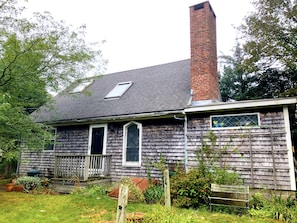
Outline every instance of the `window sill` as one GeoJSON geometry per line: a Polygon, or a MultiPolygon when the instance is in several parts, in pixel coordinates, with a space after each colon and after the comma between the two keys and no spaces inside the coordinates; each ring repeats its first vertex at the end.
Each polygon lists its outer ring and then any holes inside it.
{"type": "Polygon", "coordinates": [[[141,167],[141,163],[122,163],[122,166],[125,167],[141,167]]]}

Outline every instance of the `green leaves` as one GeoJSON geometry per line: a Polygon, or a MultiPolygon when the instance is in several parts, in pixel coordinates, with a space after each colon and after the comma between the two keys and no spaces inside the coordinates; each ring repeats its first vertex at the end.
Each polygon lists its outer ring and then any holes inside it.
{"type": "Polygon", "coordinates": [[[102,58],[101,52],[99,48],[101,44],[88,43],[83,39],[86,31],[86,26],[81,26],[75,30],[63,22],[54,20],[50,13],[34,13],[32,17],[24,16],[25,8],[19,6],[17,0],[0,0],[0,150],[2,150],[3,157],[7,159],[17,159],[19,151],[23,150],[24,148],[34,150],[42,150],[45,142],[51,136],[43,124],[35,123],[30,114],[51,99],[48,90],[55,92],[61,90],[71,82],[88,74],[99,74],[104,67],[105,62],[102,58]]]}
{"type": "Polygon", "coordinates": [[[263,71],[269,68],[281,67],[287,69],[296,70],[297,66],[296,62],[297,52],[297,43],[296,39],[297,33],[297,9],[296,4],[289,0],[261,0],[252,2],[256,10],[245,18],[245,23],[240,27],[243,37],[246,41],[244,45],[244,49],[247,54],[248,59],[245,62],[246,67],[254,68],[250,71],[263,71]]]}

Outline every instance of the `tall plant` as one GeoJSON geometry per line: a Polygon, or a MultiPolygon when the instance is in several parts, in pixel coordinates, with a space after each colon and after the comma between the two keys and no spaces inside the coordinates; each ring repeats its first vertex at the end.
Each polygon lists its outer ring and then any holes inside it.
{"type": "Polygon", "coordinates": [[[236,172],[230,170],[229,166],[219,167],[218,162],[221,157],[221,154],[229,148],[231,144],[232,138],[227,145],[217,149],[217,136],[211,131],[201,140],[201,146],[197,148],[197,158],[198,164],[196,168],[192,168],[189,172],[179,172],[172,177],[171,182],[171,194],[173,202],[178,206],[182,207],[191,208],[196,208],[200,206],[208,203],[208,198],[210,194],[210,183],[227,184],[242,184],[242,181],[239,176],[236,172]]]}

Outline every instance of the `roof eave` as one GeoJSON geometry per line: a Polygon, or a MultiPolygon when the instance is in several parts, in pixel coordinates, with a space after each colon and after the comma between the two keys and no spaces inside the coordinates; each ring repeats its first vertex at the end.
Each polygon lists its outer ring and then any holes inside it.
{"type": "Polygon", "coordinates": [[[297,103],[297,98],[293,97],[295,98],[283,98],[273,99],[253,100],[242,101],[230,102],[225,102],[213,103],[205,105],[195,106],[189,107],[185,109],[185,113],[202,112],[218,111],[227,110],[242,110],[255,108],[276,107],[280,107],[285,106],[292,105],[297,103]]]}
{"type": "Polygon", "coordinates": [[[46,122],[45,124],[57,126],[76,125],[88,124],[93,123],[101,123],[118,122],[136,120],[158,119],[163,118],[167,118],[174,117],[174,115],[183,113],[183,109],[179,110],[170,111],[152,112],[148,113],[132,114],[124,115],[110,116],[102,117],[90,118],[86,118],[71,120],[62,120],[46,122]]]}

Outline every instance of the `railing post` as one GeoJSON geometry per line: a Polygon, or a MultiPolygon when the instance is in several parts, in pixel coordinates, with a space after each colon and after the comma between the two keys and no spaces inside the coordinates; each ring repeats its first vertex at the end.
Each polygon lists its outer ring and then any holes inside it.
{"type": "Polygon", "coordinates": [[[54,177],[57,178],[58,176],[58,156],[55,156],[55,160],[54,173],[54,177]]]}
{"type": "Polygon", "coordinates": [[[85,182],[88,178],[89,172],[90,159],[90,155],[86,155],[85,158],[85,163],[84,174],[84,178],[83,176],[85,182]]]}

